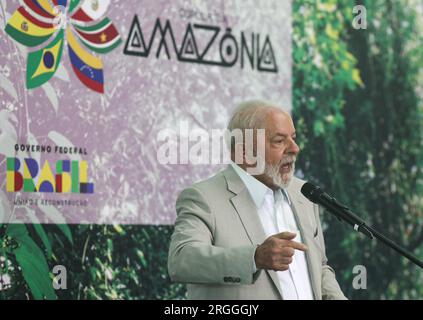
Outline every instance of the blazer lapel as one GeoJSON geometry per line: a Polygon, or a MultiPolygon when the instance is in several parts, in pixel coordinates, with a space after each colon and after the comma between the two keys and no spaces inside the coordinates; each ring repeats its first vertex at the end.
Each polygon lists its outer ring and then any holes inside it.
{"type": "MultiPolygon", "coordinates": [[[[230,200],[234,207],[237,213],[252,244],[257,245],[262,243],[266,239],[266,235],[264,231],[255,205],[251,197],[247,188],[233,168],[229,166],[223,173],[226,179],[228,186],[228,190],[235,194],[230,200]]],[[[266,270],[277,288],[282,298],[282,292],[276,272],[271,270],[266,270]]]]}
{"type": "Polygon", "coordinates": [[[234,207],[238,214],[241,221],[250,240],[252,244],[257,245],[262,243],[266,237],[256,210],[253,202],[247,188],[244,188],[241,192],[230,199],[234,207]]]}
{"type": "MultiPolygon", "coordinates": [[[[291,206],[303,241],[306,246],[310,248],[310,242],[313,239],[309,236],[313,237],[314,230],[312,230],[313,223],[310,219],[314,217],[312,212],[307,214],[310,210],[307,206],[302,199],[301,200],[295,192],[288,191],[292,205],[291,206]]],[[[322,263],[314,258],[313,257],[311,252],[305,251],[306,259],[310,277],[311,284],[315,299],[320,299],[320,290],[318,290],[319,284],[317,280],[319,276],[319,269],[316,263],[322,263]]]]}

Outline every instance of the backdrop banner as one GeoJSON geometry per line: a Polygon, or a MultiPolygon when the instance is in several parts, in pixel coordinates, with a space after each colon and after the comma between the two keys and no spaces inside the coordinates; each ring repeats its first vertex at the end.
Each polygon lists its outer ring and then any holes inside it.
{"type": "Polygon", "coordinates": [[[216,150],[210,142],[215,131],[224,129],[235,105],[246,99],[257,98],[275,101],[287,110],[291,111],[291,2],[278,0],[254,1],[114,0],[0,0],[0,99],[0,223],[172,224],[175,219],[175,203],[178,193],[185,187],[218,171],[225,164],[218,160],[223,150],[216,150]]]}

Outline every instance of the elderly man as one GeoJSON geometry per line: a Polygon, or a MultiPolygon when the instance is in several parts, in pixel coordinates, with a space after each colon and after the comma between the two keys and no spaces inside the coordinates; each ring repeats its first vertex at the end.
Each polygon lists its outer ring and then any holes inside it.
{"type": "MultiPolygon", "coordinates": [[[[293,177],[295,160],[300,150],[295,141],[296,133],[291,117],[273,104],[262,101],[249,101],[238,106],[228,126],[228,130],[265,129],[264,144],[265,167],[262,173],[253,176],[248,173],[248,160],[238,165],[233,162],[223,171],[182,191],[176,203],[177,217],[169,251],[168,268],[172,281],[188,283],[188,297],[192,299],[284,299],[288,300],[335,299],[345,299],[335,277],[333,269],[327,265],[324,241],[317,206],[307,200],[300,192],[303,181],[293,177]]],[[[232,142],[231,155],[234,161],[236,150],[232,142]]],[[[254,149],[258,151],[257,144],[259,140],[254,143],[254,149]]],[[[245,160],[245,150],[240,156],[245,160]]]]}

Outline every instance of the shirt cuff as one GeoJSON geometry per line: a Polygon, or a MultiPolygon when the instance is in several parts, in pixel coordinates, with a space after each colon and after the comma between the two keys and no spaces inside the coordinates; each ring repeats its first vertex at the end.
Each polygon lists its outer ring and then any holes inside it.
{"type": "MultiPolygon", "coordinates": [[[[258,270],[256,266],[255,259],[255,251],[254,249],[254,254],[252,260],[252,269],[254,275],[258,270]]],[[[259,245],[257,245],[256,250],[258,246],[259,245]]]]}

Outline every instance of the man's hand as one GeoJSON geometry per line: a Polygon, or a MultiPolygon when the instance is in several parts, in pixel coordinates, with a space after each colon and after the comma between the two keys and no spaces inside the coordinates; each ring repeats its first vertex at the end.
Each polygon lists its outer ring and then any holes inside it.
{"type": "Polygon", "coordinates": [[[297,242],[291,240],[296,237],[296,233],[287,232],[284,232],[270,236],[262,244],[258,246],[255,252],[255,261],[257,269],[268,269],[278,271],[283,271],[288,270],[290,264],[293,260],[293,256],[295,252],[295,249],[305,251],[308,249],[304,244],[297,242]]]}

